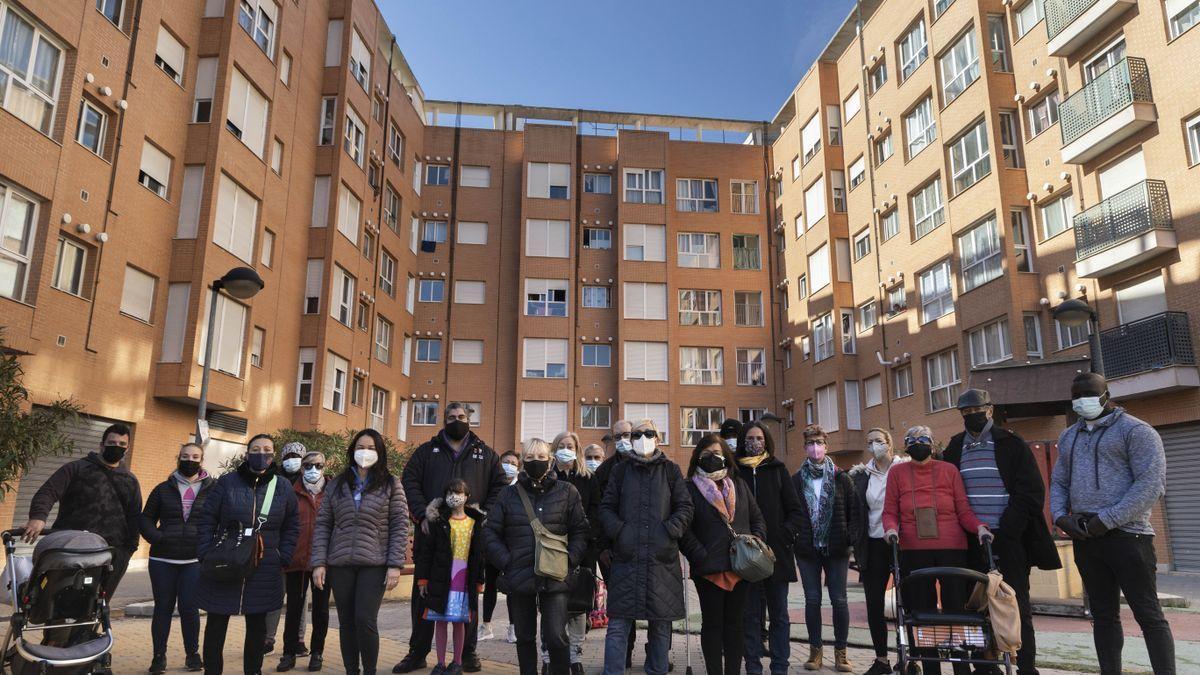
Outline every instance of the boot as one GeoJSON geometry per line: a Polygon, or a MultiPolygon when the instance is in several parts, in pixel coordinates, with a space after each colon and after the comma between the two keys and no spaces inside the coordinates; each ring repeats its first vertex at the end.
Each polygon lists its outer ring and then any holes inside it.
{"type": "Polygon", "coordinates": [[[292,670],[295,666],[296,660],[296,656],[292,654],[285,654],[282,655],[275,672],[286,672],[292,670]]]}
{"type": "Polygon", "coordinates": [[[191,671],[199,671],[203,670],[203,661],[199,653],[192,653],[186,655],[185,666],[186,670],[191,671]]]}
{"type": "Polygon", "coordinates": [[[807,670],[812,671],[821,670],[823,663],[823,647],[810,647],[810,658],[805,662],[804,667],[807,670]]]}
{"type": "Polygon", "coordinates": [[[148,672],[154,674],[166,672],[166,659],[165,654],[155,654],[152,659],[148,672]]]}
{"type": "Polygon", "coordinates": [[[309,661],[307,669],[310,672],[317,672],[322,670],[323,664],[323,654],[320,652],[312,652],[310,655],[309,661]]]}
{"type": "Polygon", "coordinates": [[[835,667],[838,672],[852,672],[853,667],[848,657],[848,653],[846,648],[842,648],[840,649],[835,649],[835,667]]]}

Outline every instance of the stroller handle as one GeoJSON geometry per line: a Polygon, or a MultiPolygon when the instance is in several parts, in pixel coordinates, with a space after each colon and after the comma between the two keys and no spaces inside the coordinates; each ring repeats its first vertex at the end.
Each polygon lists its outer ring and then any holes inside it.
{"type": "MultiPolygon", "coordinates": [[[[25,532],[25,527],[3,530],[0,534],[0,538],[6,544],[15,539],[17,539],[23,536],[25,532]]],[[[54,530],[51,528],[45,528],[39,533],[39,537],[51,534],[54,530]]]]}

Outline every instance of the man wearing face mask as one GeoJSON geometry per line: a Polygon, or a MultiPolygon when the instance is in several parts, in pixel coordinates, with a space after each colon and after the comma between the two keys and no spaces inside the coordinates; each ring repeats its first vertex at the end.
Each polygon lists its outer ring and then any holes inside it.
{"type": "MultiPolygon", "coordinates": [[[[1016,659],[1020,675],[1036,675],[1036,642],[1029,597],[1029,576],[1032,565],[1047,570],[1060,569],[1061,563],[1043,516],[1045,490],[1040,471],[1032,453],[1023,438],[992,423],[993,407],[989,391],[969,388],[958,397],[957,408],[963,417],[965,430],[952,438],[943,454],[943,460],[959,469],[971,508],[995,535],[993,551],[998,569],[1016,594],[1021,620],[1022,646],[1016,659]]],[[[984,572],[990,568],[985,553],[976,540],[968,539],[968,557],[971,565],[984,572]]]]}
{"type": "MultiPolygon", "coordinates": [[[[410,514],[417,526],[415,530],[414,549],[422,547],[427,533],[423,522],[430,501],[443,495],[450,480],[456,478],[463,479],[484,512],[489,511],[500,492],[510,482],[502,468],[499,456],[470,429],[471,410],[466,403],[452,402],[445,409],[445,424],[443,430],[416,449],[405,466],[402,479],[410,514]]],[[[412,630],[407,654],[393,669],[393,673],[405,673],[426,668],[426,658],[432,647],[433,623],[421,620],[425,607],[413,577],[412,630]]],[[[468,627],[462,666],[465,672],[478,672],[481,667],[476,651],[478,632],[477,622],[473,620],[468,627]]],[[[472,617],[478,616],[477,608],[472,608],[472,617]]]]}
{"type": "MultiPolygon", "coordinates": [[[[634,453],[631,435],[633,427],[629,420],[618,420],[612,426],[608,441],[612,448],[612,453],[595,469],[593,482],[597,495],[597,502],[603,497],[614,469],[629,458],[634,453]]],[[[605,535],[602,528],[598,528],[596,546],[599,551],[598,564],[601,575],[607,583],[611,583],[611,543],[605,535]]],[[[632,667],[632,654],[636,636],[636,626],[631,624],[627,652],[627,667],[632,667]]]]}
{"type": "Polygon", "coordinates": [[[1058,442],[1059,457],[1051,474],[1051,511],[1056,525],[1073,539],[1074,558],[1091,604],[1095,645],[1101,674],[1120,674],[1123,631],[1119,612],[1122,593],[1142,631],[1154,674],[1159,675],[1176,673],[1174,642],[1171,629],[1161,610],[1156,587],[1156,559],[1150,515],[1152,507],[1165,493],[1165,456],[1161,437],[1151,426],[1112,403],[1105,378],[1097,373],[1077,374],[1071,386],[1072,408],[1079,419],[1061,433],[1058,442]]]}
{"type": "Polygon", "coordinates": [[[721,423],[719,430],[719,435],[731,452],[736,453],[738,449],[738,439],[742,430],[742,424],[738,419],[728,418],[721,423]]]}

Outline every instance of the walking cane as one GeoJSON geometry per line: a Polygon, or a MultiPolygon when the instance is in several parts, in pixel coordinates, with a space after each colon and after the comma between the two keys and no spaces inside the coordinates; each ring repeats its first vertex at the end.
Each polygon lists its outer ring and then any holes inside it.
{"type": "Polygon", "coordinates": [[[690,614],[688,604],[688,598],[689,594],[686,588],[686,581],[690,575],[690,566],[686,559],[683,559],[684,599],[685,617],[684,621],[685,625],[685,629],[686,675],[693,675],[693,671],[691,663],[690,638],[690,614]]]}

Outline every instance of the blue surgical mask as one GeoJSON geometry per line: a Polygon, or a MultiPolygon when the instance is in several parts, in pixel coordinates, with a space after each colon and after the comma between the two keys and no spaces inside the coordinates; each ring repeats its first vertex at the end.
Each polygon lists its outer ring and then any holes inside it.
{"type": "Polygon", "coordinates": [[[576,460],[577,456],[575,451],[571,449],[563,447],[560,447],[555,453],[555,459],[562,464],[573,464],[576,460]]]}
{"type": "Polygon", "coordinates": [[[1091,396],[1072,399],[1072,407],[1076,414],[1086,420],[1093,420],[1099,417],[1104,411],[1104,396],[1091,396]]]}
{"type": "Polygon", "coordinates": [[[294,474],[300,470],[302,461],[300,457],[290,457],[283,460],[282,465],[285,473],[294,474]]]}
{"type": "Polygon", "coordinates": [[[510,479],[514,478],[518,474],[518,469],[515,465],[508,463],[501,463],[502,470],[503,470],[506,476],[510,479]]]}
{"type": "Polygon", "coordinates": [[[585,465],[589,471],[594,472],[601,466],[602,462],[601,460],[589,459],[591,460],[585,460],[585,465]]]}
{"type": "Polygon", "coordinates": [[[633,446],[631,441],[627,439],[618,439],[615,444],[616,452],[627,455],[631,453],[633,449],[633,446]]]}
{"type": "Polygon", "coordinates": [[[304,470],[303,475],[304,481],[310,484],[315,484],[319,482],[322,476],[322,471],[314,467],[304,470]]]}

